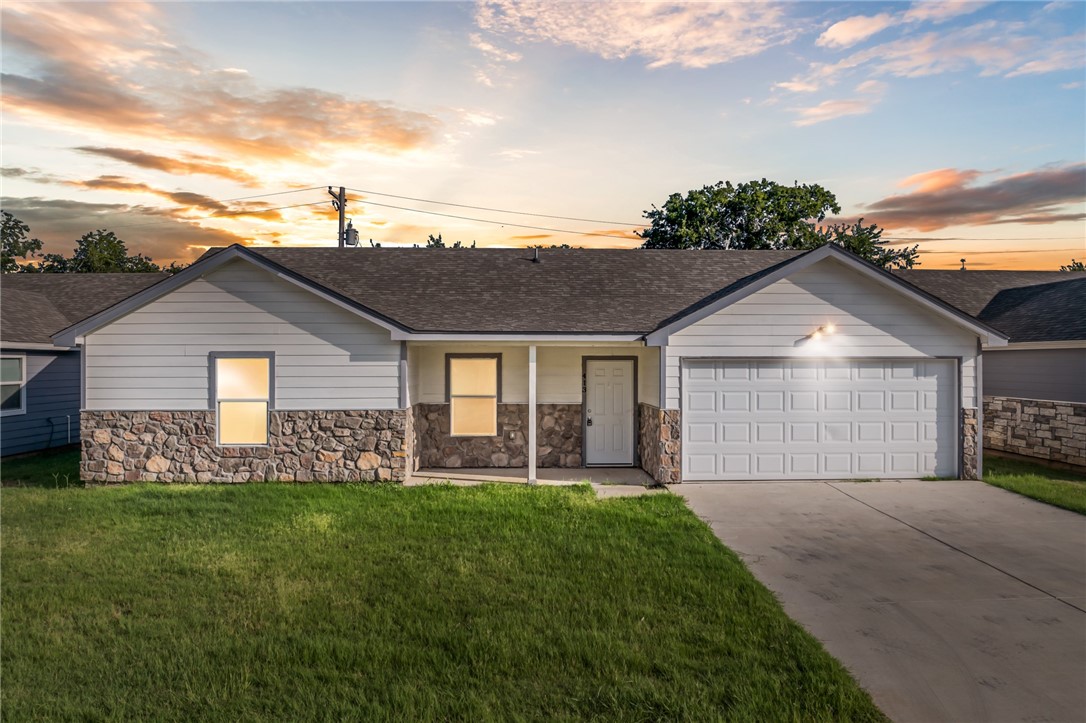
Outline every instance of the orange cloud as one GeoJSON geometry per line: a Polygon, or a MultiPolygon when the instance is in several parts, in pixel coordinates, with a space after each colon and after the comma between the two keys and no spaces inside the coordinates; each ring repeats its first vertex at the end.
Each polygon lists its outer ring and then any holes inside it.
{"type": "Polygon", "coordinates": [[[83,146],[75,148],[79,152],[101,156],[142,168],[185,175],[196,174],[215,176],[249,186],[259,186],[259,180],[250,173],[213,162],[205,157],[191,155],[185,160],[168,157],[131,149],[89,146],[83,146]]]}
{"type": "MultiPolygon", "coordinates": [[[[90,190],[104,190],[134,193],[143,193],[166,199],[182,207],[187,211],[193,209],[210,212],[212,217],[217,216],[248,217],[282,222],[283,218],[278,211],[270,208],[267,202],[252,202],[230,205],[199,193],[159,189],[142,182],[136,182],[120,176],[106,175],[94,179],[78,181],[66,181],[68,185],[90,190]]],[[[177,216],[172,211],[169,215],[177,216]]]]}
{"type": "MultiPolygon", "coordinates": [[[[326,153],[347,146],[390,154],[426,147],[433,142],[440,124],[436,117],[376,101],[357,99],[313,88],[262,88],[245,73],[223,73],[205,68],[200,54],[169,39],[160,28],[167,26],[155,6],[143,3],[45,5],[35,4],[5,4],[3,14],[3,42],[35,68],[26,74],[3,74],[4,110],[67,128],[80,127],[173,142],[197,142],[237,158],[313,162],[326,153]]],[[[127,162],[157,162],[152,158],[128,157],[127,162]]]]}
{"type": "Polygon", "coordinates": [[[203,227],[194,222],[171,218],[156,208],[123,204],[93,203],[36,197],[2,199],[3,208],[30,226],[33,235],[44,242],[43,251],[70,254],[76,240],[84,234],[97,228],[106,228],[114,231],[126,244],[130,252],[148,255],[158,263],[167,264],[173,261],[192,262],[207,247],[249,243],[250,239],[221,229],[203,227]]]}
{"type": "Polygon", "coordinates": [[[972,185],[981,174],[972,170],[942,169],[912,176],[904,180],[901,186],[916,187],[914,192],[888,197],[867,206],[868,220],[889,229],[907,228],[926,232],[956,225],[984,225],[1014,223],[1042,224],[1086,219],[1086,213],[1068,207],[1086,203],[1086,162],[1040,169],[999,178],[982,185],[972,185]]]}
{"type": "Polygon", "coordinates": [[[949,188],[960,187],[972,182],[981,175],[979,171],[973,170],[961,170],[949,168],[945,168],[912,175],[901,181],[898,186],[904,188],[915,186],[915,192],[935,192],[949,188]]]}

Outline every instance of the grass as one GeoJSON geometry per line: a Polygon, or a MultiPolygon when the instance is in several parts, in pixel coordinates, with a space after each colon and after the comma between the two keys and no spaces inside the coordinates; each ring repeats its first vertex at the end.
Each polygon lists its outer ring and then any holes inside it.
{"type": "Polygon", "coordinates": [[[1086,476],[1025,461],[990,455],[984,458],[984,481],[995,486],[1056,506],[1086,515],[1086,476]]]}
{"type": "Polygon", "coordinates": [[[84,486],[79,477],[79,468],[80,452],[78,448],[71,448],[60,451],[21,456],[0,460],[0,479],[4,486],[62,488],[84,486]]]}
{"type": "MultiPolygon", "coordinates": [[[[3,488],[0,515],[3,688],[0,695],[3,719],[335,720],[884,720],[867,695],[822,646],[787,617],[771,595],[674,495],[598,500],[588,485],[569,488],[251,484],[235,486],[158,485],[50,489],[28,486],[3,488]]],[[[4,467],[4,476],[26,474],[22,463],[4,467]]]]}

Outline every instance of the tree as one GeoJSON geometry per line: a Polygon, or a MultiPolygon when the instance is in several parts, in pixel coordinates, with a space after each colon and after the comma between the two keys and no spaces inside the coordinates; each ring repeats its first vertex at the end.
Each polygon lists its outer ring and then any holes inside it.
{"type": "MultiPolygon", "coordinates": [[[[437,237],[429,234],[426,242],[424,248],[445,248],[447,247],[440,233],[437,237]]],[[[468,246],[460,241],[457,241],[447,248],[476,248],[476,242],[473,240],[470,246],[468,246]]]]}
{"type": "Polygon", "coordinates": [[[85,234],[78,240],[72,256],[68,259],[61,254],[46,254],[36,270],[47,273],[119,273],[156,272],[162,269],[149,258],[140,254],[130,255],[124,242],[112,232],[104,229],[99,229],[85,234]]]}
{"type": "Polygon", "coordinates": [[[42,241],[29,236],[30,227],[6,211],[2,211],[2,253],[0,253],[0,271],[7,273],[20,271],[23,267],[15,259],[20,258],[34,257],[42,248],[42,241]]]}
{"type": "Polygon", "coordinates": [[[845,224],[834,224],[816,229],[816,241],[805,248],[816,248],[827,243],[834,243],[882,268],[912,268],[918,264],[918,245],[901,248],[891,248],[881,238],[883,230],[876,225],[864,226],[862,217],[852,226],[845,224]]]}
{"type": "Polygon", "coordinates": [[[1069,265],[1061,265],[1060,270],[1062,272],[1086,272],[1086,264],[1073,258],[1069,265]]]}
{"type": "Polygon", "coordinates": [[[685,195],[673,193],[660,209],[655,206],[644,213],[651,226],[638,233],[644,239],[643,248],[701,249],[813,249],[828,243],[835,243],[883,267],[910,267],[916,263],[917,249],[891,249],[881,239],[882,230],[875,226],[862,226],[862,220],[850,226],[844,224],[820,226],[829,213],[838,214],[842,210],[834,194],[817,184],[795,184],[789,187],[764,179],[736,185],[726,181],[690,191],[685,195]]]}

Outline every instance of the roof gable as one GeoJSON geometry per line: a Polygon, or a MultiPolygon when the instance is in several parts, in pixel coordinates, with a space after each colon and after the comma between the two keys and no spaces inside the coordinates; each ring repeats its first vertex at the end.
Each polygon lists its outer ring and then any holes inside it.
{"type": "Polygon", "coordinates": [[[647,338],[649,344],[666,344],[669,336],[775,283],[826,259],[832,259],[936,314],[984,338],[987,343],[998,346],[1007,343],[1004,335],[938,298],[865,261],[833,244],[828,244],[766,270],[755,278],[723,289],[708,303],[700,304],[652,332],[647,338]]]}

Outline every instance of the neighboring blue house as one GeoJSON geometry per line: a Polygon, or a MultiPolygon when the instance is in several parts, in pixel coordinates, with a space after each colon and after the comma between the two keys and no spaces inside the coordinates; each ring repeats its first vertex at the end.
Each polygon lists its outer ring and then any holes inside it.
{"type": "Polygon", "coordinates": [[[29,274],[4,274],[0,281],[0,456],[29,452],[78,442],[81,393],[79,349],[53,345],[51,335],[166,278],[166,274],[29,274]]]}

